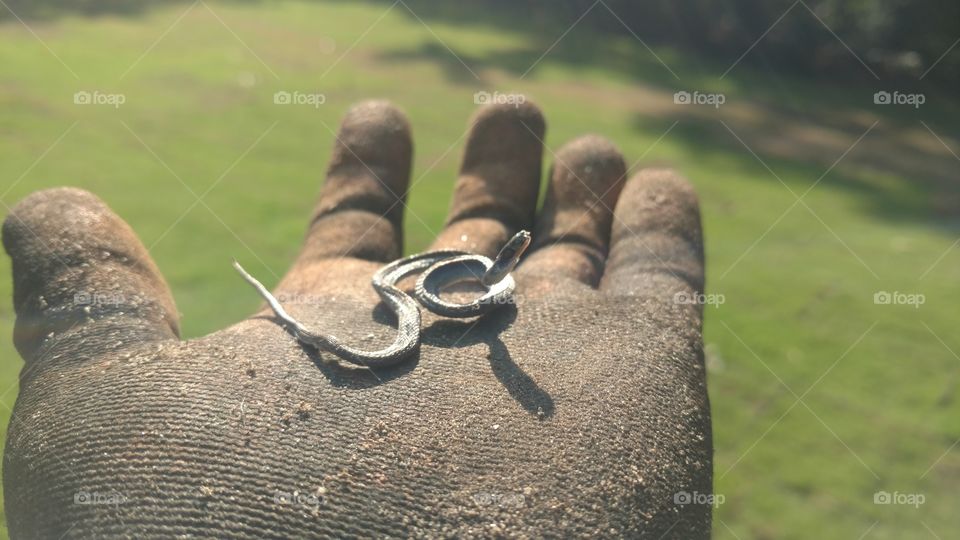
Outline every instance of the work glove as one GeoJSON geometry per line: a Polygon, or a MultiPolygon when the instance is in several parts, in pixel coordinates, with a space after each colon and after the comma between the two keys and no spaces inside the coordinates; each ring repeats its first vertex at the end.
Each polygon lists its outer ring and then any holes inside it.
{"type": "MultiPolygon", "coordinates": [[[[5,450],[3,478],[9,532],[13,538],[150,537],[596,537],[707,538],[711,524],[712,442],[701,333],[704,262],[698,203],[690,184],[670,169],[643,169],[629,178],[621,152],[608,140],[591,134],[566,143],[554,156],[542,209],[537,207],[546,127],[540,109],[528,103],[485,106],[472,118],[449,216],[430,249],[453,248],[493,257],[518,230],[531,230],[534,242],[513,274],[517,284],[513,300],[476,319],[448,319],[423,311],[422,346],[407,360],[386,368],[366,369],[300,343],[266,306],[242,322],[204,337],[181,341],[174,299],[159,270],[130,227],[93,194],[69,187],[34,192],[12,209],[3,226],[3,245],[12,260],[16,322],[14,341],[24,363],[5,450]]],[[[342,123],[301,252],[273,292],[289,313],[312,330],[357,348],[375,350],[393,343],[397,321],[370,285],[374,272],[402,255],[402,225],[411,172],[412,138],[408,119],[388,102],[365,102],[351,108],[342,123]]],[[[260,298],[238,275],[235,294],[260,298]]],[[[473,294],[469,282],[448,293],[455,297],[473,294]]]]}

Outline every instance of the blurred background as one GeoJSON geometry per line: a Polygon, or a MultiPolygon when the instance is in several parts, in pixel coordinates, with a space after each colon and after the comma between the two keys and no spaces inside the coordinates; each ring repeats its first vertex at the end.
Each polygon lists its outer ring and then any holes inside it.
{"type": "MultiPolygon", "coordinates": [[[[408,253],[423,249],[443,223],[470,115],[481,101],[528,99],[539,103],[548,118],[546,165],[563,142],[589,131],[614,139],[633,167],[670,164],[690,178],[700,192],[707,243],[708,281],[705,336],[716,453],[714,535],[718,538],[948,538],[960,535],[955,489],[960,481],[960,367],[956,284],[960,275],[960,102],[960,3],[943,0],[681,0],[379,1],[102,1],[0,0],[0,201],[4,212],[33,190],[62,185],[80,186],[99,195],[136,230],[172,286],[186,339],[202,335],[246,317],[259,303],[229,266],[234,257],[272,286],[295,257],[340,118],[351,103],[373,97],[391,99],[408,113],[415,133],[415,169],[406,219],[408,253]]],[[[0,425],[6,433],[22,363],[8,338],[0,340],[0,425]]],[[[0,261],[0,333],[10,337],[14,320],[9,260],[0,261]]]]}

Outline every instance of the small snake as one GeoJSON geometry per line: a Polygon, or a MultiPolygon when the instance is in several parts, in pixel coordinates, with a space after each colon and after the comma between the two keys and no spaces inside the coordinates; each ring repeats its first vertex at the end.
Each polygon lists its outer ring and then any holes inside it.
{"type": "Polygon", "coordinates": [[[387,264],[375,273],[372,280],[372,286],[398,319],[398,332],[393,344],[383,349],[372,351],[357,349],[344,344],[334,337],[313,332],[287,313],[277,299],[259,282],[234,261],[233,266],[247,282],[251,284],[268,303],[278,318],[284,321],[299,342],[319,350],[328,350],[346,361],[369,368],[384,367],[394,365],[408,358],[420,345],[421,314],[417,302],[438,315],[456,318],[479,316],[512,301],[515,282],[511,273],[532,239],[528,231],[521,231],[510,239],[493,261],[482,255],[456,250],[438,250],[412,255],[387,264]],[[470,302],[461,304],[446,301],[440,298],[440,290],[445,286],[465,280],[477,280],[486,289],[485,293],[470,302]],[[422,273],[416,283],[412,297],[396,286],[399,281],[418,272],[422,273]]]}

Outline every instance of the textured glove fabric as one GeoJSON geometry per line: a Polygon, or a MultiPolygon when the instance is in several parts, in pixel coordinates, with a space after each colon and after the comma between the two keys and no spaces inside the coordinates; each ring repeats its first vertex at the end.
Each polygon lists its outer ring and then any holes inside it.
{"type": "MultiPolygon", "coordinates": [[[[684,494],[712,492],[712,446],[701,337],[701,307],[676,298],[694,296],[703,289],[702,245],[695,197],[687,184],[670,171],[646,171],[617,188],[606,217],[576,228],[563,183],[553,184],[534,234],[545,240],[517,270],[517,300],[479,319],[451,320],[424,314],[422,349],[406,363],[374,371],[341,365],[333,355],[303,347],[267,311],[207,337],[180,342],[173,300],[159,272],[127,225],[92,194],[70,188],[39,192],[22,201],[5,221],[2,240],[13,262],[17,319],[15,342],[25,362],[4,456],[4,486],[9,530],[13,538],[174,537],[288,538],[293,537],[613,537],[698,538],[710,535],[710,506],[683,501],[684,494]]],[[[399,254],[399,215],[391,216],[382,207],[403,197],[409,174],[409,143],[395,143],[386,157],[364,155],[363,150],[408,128],[382,104],[352,111],[334,158],[303,254],[278,288],[292,316],[349,344],[373,350],[391,343],[396,319],[379,302],[368,280],[384,261],[399,254]],[[365,187],[349,179],[350,159],[370,161],[370,175],[388,180],[365,187]],[[366,244],[335,246],[346,230],[374,228],[366,244]]],[[[447,238],[462,238],[458,225],[484,219],[507,225],[476,249],[486,252],[534,216],[501,207],[492,217],[481,200],[491,187],[476,150],[481,141],[468,147],[447,238]]],[[[576,150],[560,156],[582,179],[612,163],[609,150],[576,150]]],[[[473,130],[478,140],[503,122],[530,111],[499,112],[473,130]]],[[[237,294],[255,294],[237,277],[237,294]]],[[[528,171],[540,175],[537,155],[528,171]]]]}

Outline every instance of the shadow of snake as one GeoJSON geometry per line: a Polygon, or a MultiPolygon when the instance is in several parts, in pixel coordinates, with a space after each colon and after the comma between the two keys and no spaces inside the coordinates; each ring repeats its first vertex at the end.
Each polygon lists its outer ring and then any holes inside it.
{"type": "MultiPolygon", "coordinates": [[[[488,360],[494,375],[512,397],[529,413],[543,419],[551,417],[555,411],[555,405],[551,396],[536,383],[513,359],[507,346],[498,336],[516,320],[517,310],[516,305],[509,304],[473,320],[461,320],[447,319],[436,321],[421,331],[421,343],[440,348],[461,348],[484,343],[489,347],[488,360]]],[[[343,364],[332,360],[331,353],[300,344],[303,351],[334,386],[356,389],[366,389],[383,384],[403,376],[414,370],[419,363],[421,353],[419,349],[407,360],[396,365],[373,370],[343,364]]],[[[373,320],[384,325],[396,325],[396,316],[381,302],[373,311],[373,320]]],[[[262,317],[280,322],[274,317],[267,315],[262,317]]]]}
{"type": "Polygon", "coordinates": [[[554,414],[555,405],[551,396],[536,383],[513,359],[508,348],[499,337],[501,333],[512,325],[517,315],[516,305],[508,304],[477,319],[468,321],[444,319],[434,322],[423,331],[423,343],[442,348],[461,348],[482,343],[487,345],[489,349],[488,359],[494,375],[507,391],[528,413],[536,415],[541,418],[549,418],[554,414]]]}

